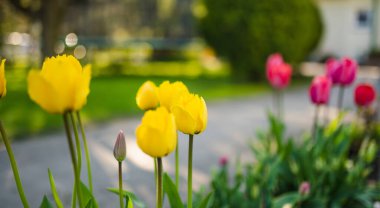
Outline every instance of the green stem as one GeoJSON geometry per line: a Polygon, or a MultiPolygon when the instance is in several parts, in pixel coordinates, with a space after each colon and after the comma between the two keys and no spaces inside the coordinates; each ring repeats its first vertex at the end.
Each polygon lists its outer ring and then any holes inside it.
{"type": "Polygon", "coordinates": [[[318,117],[320,107],[321,106],[317,105],[316,104],[315,111],[313,126],[312,132],[313,134],[313,138],[314,142],[315,142],[317,138],[318,126],[318,119],[319,115],[318,117]]]}
{"type": "Polygon", "coordinates": [[[124,208],[123,195],[123,190],[122,175],[122,162],[118,162],[118,167],[119,167],[118,171],[119,175],[119,194],[120,204],[120,208],[124,208]]]}
{"type": "Polygon", "coordinates": [[[343,101],[344,95],[344,86],[339,86],[339,90],[338,101],[338,107],[337,105],[338,111],[338,116],[339,116],[342,110],[343,101]]]}
{"type": "MultiPolygon", "coordinates": [[[[158,163],[157,165],[157,159],[155,158],[153,158],[154,164],[154,170],[155,184],[157,186],[157,178],[158,180],[157,175],[157,167],[158,163]]],[[[157,187],[155,188],[157,189],[157,187]]]]}
{"type": "Polygon", "coordinates": [[[157,176],[156,193],[156,207],[158,208],[162,208],[163,195],[162,183],[162,175],[163,169],[162,162],[162,158],[158,157],[157,160],[157,176]]]}
{"type": "Polygon", "coordinates": [[[192,161],[193,143],[193,135],[191,134],[189,134],[189,142],[188,159],[188,200],[187,198],[188,202],[187,208],[192,208],[192,161]]]}
{"type": "Polygon", "coordinates": [[[178,137],[177,139],[177,143],[175,153],[175,181],[176,189],[179,190],[179,152],[178,137]]]}
{"type": "Polygon", "coordinates": [[[82,202],[82,200],[80,188],[80,178],[78,173],[76,158],[74,150],[74,145],[72,139],[71,133],[69,125],[69,120],[68,115],[70,113],[64,113],[63,117],[65,129],[69,147],[72,162],[74,174],[74,184],[76,188],[77,195],[79,203],[79,205],[81,208],[83,207],[82,202]]]}
{"type": "Polygon", "coordinates": [[[1,121],[0,122],[0,130],[6,149],[7,152],[9,157],[11,166],[16,184],[20,198],[24,207],[27,208],[29,207],[29,204],[25,195],[24,192],[21,180],[20,178],[16,160],[15,160],[13,151],[7,136],[5,130],[1,121]]]}
{"type": "Polygon", "coordinates": [[[74,132],[76,147],[77,157],[77,167],[79,175],[79,178],[81,175],[81,168],[82,162],[81,157],[82,159],[81,147],[77,126],[77,125],[74,119],[73,113],[70,113],[70,117],[72,124],[72,125],[74,132]]]}
{"type": "Polygon", "coordinates": [[[81,120],[80,113],[78,110],[76,113],[77,117],[81,132],[82,136],[83,143],[84,145],[86,161],[88,177],[88,180],[90,191],[93,194],[92,176],[91,165],[89,150],[88,148],[86,136],[83,125],[81,120]]]}
{"type": "Polygon", "coordinates": [[[73,192],[71,202],[71,208],[75,208],[76,206],[76,194],[77,196],[76,187],[77,187],[75,182],[74,181],[73,192]]]}

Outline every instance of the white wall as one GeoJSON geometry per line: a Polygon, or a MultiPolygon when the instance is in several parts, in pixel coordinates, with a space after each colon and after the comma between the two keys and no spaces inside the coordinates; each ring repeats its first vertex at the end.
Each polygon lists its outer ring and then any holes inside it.
{"type": "Polygon", "coordinates": [[[370,23],[366,26],[361,26],[358,24],[357,17],[359,11],[371,11],[371,0],[320,0],[318,1],[324,24],[324,34],[318,52],[321,55],[325,55],[348,56],[357,58],[361,58],[362,56],[367,54],[370,43],[370,30],[371,26],[370,23]]]}

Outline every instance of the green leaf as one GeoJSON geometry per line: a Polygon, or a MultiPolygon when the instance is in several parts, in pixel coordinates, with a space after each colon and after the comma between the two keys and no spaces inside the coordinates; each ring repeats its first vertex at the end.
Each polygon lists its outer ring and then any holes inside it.
{"type": "Polygon", "coordinates": [[[50,181],[51,189],[57,208],[63,208],[63,205],[60,199],[56,189],[54,178],[52,174],[50,169],[48,169],[49,181],[50,181]]]}
{"type": "Polygon", "coordinates": [[[165,194],[167,194],[169,201],[171,207],[182,208],[184,208],[183,204],[180,197],[177,189],[175,185],[168,174],[166,173],[164,173],[163,180],[163,187],[165,194]]]}
{"type": "Polygon", "coordinates": [[[213,192],[211,192],[203,199],[202,200],[199,206],[197,207],[200,208],[205,208],[210,207],[209,203],[211,202],[209,201],[213,199],[213,192]]]}
{"type": "MultiPolygon", "coordinates": [[[[133,193],[125,190],[123,190],[122,194],[125,198],[126,197],[128,196],[134,204],[138,207],[146,207],[144,203],[133,193]]],[[[119,195],[119,188],[107,188],[107,190],[114,194],[119,195]]]]}
{"type": "Polygon", "coordinates": [[[301,197],[298,192],[292,192],[294,193],[290,193],[284,194],[278,197],[274,200],[274,208],[282,208],[285,204],[289,204],[293,205],[299,201],[300,199],[301,201],[301,197]]]}
{"type": "Polygon", "coordinates": [[[87,187],[83,182],[80,182],[82,195],[82,200],[83,206],[84,204],[86,208],[94,207],[98,207],[95,197],[92,195],[90,191],[87,187]]]}
{"type": "Polygon", "coordinates": [[[53,208],[53,206],[50,202],[46,196],[45,194],[41,203],[40,208],[53,208]]]}
{"type": "Polygon", "coordinates": [[[124,208],[133,208],[133,202],[130,196],[126,195],[125,197],[126,201],[126,207],[124,208]]]}

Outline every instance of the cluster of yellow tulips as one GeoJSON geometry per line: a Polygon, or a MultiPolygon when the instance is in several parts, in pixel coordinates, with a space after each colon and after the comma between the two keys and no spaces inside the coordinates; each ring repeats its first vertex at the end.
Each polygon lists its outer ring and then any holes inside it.
{"type": "MultiPolygon", "coordinates": [[[[74,172],[74,187],[71,207],[97,207],[97,203],[93,194],[91,170],[91,165],[85,132],[81,120],[80,111],[87,101],[87,97],[90,92],[91,66],[87,65],[83,68],[77,59],[72,56],[64,55],[48,58],[44,62],[41,70],[31,70],[28,75],[28,93],[31,99],[43,109],[50,113],[63,115],[63,119],[74,172]],[[87,167],[89,189],[80,181],[82,166],[81,156],[82,144],[85,152],[87,167]]],[[[196,94],[192,94],[182,82],[173,82],[165,81],[158,86],[149,80],[139,88],[136,98],[136,102],[139,108],[146,111],[136,131],[137,144],[143,152],[154,158],[157,194],[156,201],[157,207],[162,207],[163,199],[162,188],[163,168],[161,159],[176,150],[176,175],[175,184],[178,193],[179,179],[179,166],[177,137],[177,130],[189,135],[188,186],[188,202],[187,207],[192,208],[192,162],[193,136],[204,131],[207,125],[207,108],[204,99],[196,94]]],[[[123,132],[119,132],[114,149],[114,155],[119,164],[119,186],[120,206],[124,208],[124,197],[128,197],[122,187],[122,170],[121,165],[126,155],[126,146],[123,132]]],[[[25,196],[12,149],[1,122],[0,123],[0,131],[8,153],[21,201],[25,207],[30,207],[25,196]]],[[[6,93],[6,82],[4,74],[4,68],[5,60],[1,60],[0,69],[0,97],[4,97],[6,93]]],[[[62,203],[57,194],[52,175],[49,170],[50,182],[57,207],[63,207],[62,203]]],[[[45,196],[42,204],[50,204],[45,196]]]]}
{"type": "Polygon", "coordinates": [[[188,203],[187,207],[192,207],[192,162],[193,136],[202,132],[206,129],[207,123],[207,109],[206,104],[203,98],[195,94],[190,93],[185,85],[179,81],[172,83],[165,81],[157,87],[153,82],[147,81],[138,90],[136,98],[136,102],[139,108],[146,111],[142,119],[141,123],[136,130],[137,144],[144,152],[154,158],[155,164],[155,172],[157,192],[156,203],[158,208],[162,206],[162,163],[161,158],[166,156],[176,149],[175,156],[175,183],[178,192],[179,180],[179,161],[178,156],[179,152],[177,142],[177,130],[189,135],[189,147],[188,152],[189,156],[188,169],[188,203]]]}

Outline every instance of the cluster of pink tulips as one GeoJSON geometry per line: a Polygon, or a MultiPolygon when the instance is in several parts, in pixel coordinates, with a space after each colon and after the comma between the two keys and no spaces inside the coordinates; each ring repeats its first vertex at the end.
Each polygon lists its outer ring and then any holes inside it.
{"type": "MultiPolygon", "coordinates": [[[[357,62],[353,59],[346,57],[339,60],[331,58],[326,61],[325,68],[325,74],[314,77],[309,88],[309,94],[311,102],[316,106],[316,110],[313,131],[314,131],[318,124],[318,117],[320,106],[326,106],[327,110],[329,107],[329,102],[332,88],[335,86],[339,88],[337,108],[339,112],[342,110],[344,93],[345,88],[351,85],[356,79],[358,68],[357,62]]],[[[277,104],[277,114],[280,120],[282,116],[281,107],[281,91],[286,88],[290,82],[292,73],[292,69],[290,65],[285,62],[280,53],[276,53],[269,56],[267,60],[266,69],[267,79],[275,91],[275,100],[277,104]]],[[[373,85],[369,83],[360,83],[356,85],[354,93],[354,101],[358,109],[368,109],[375,100],[376,98],[376,91],[373,85]]]]}

